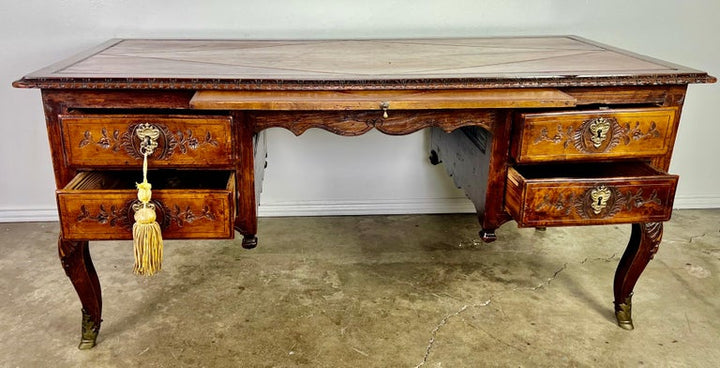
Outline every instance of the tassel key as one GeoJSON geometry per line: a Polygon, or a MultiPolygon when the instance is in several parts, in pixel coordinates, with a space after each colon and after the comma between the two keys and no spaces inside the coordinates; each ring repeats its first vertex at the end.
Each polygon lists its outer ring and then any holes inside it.
{"type": "Polygon", "coordinates": [[[134,215],[135,222],[133,226],[133,237],[135,264],[133,270],[135,274],[146,276],[151,276],[160,271],[162,266],[163,248],[161,229],[156,220],[156,214],[153,204],[148,204],[137,209],[134,215]]]}
{"type": "Polygon", "coordinates": [[[157,146],[157,138],[159,134],[159,130],[149,124],[142,124],[136,131],[141,140],[141,149],[143,153],[143,182],[137,184],[139,204],[134,206],[135,212],[134,216],[135,222],[133,226],[133,239],[135,262],[134,273],[146,276],[153,275],[161,270],[163,251],[163,245],[161,229],[156,220],[155,206],[151,203],[151,184],[147,182],[148,158],[157,146]]]}

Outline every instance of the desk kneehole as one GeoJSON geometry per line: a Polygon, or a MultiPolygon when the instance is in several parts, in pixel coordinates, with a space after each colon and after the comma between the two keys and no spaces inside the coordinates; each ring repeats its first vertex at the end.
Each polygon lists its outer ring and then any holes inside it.
{"type": "Polygon", "coordinates": [[[598,163],[576,164],[533,165],[512,167],[508,171],[506,194],[506,208],[521,227],[535,227],[573,225],[590,225],[639,222],[656,222],[669,220],[671,213],[678,176],[659,171],[642,162],[626,162],[624,163],[598,163]]]}
{"type": "MultiPolygon", "coordinates": [[[[156,170],[149,173],[153,186],[152,202],[155,206],[160,225],[165,239],[176,239],[205,238],[209,239],[234,238],[233,224],[235,211],[235,173],[230,171],[199,170],[195,171],[165,170],[156,170]]],[[[137,202],[137,191],[135,187],[138,172],[118,171],[90,171],[80,173],[64,188],[57,191],[57,197],[63,237],[70,240],[110,240],[131,239],[134,212],[132,208],[137,202]]]]}

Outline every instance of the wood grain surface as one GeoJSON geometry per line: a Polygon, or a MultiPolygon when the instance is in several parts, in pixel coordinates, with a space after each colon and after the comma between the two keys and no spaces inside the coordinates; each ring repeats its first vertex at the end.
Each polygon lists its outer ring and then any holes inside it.
{"type": "Polygon", "coordinates": [[[479,90],[451,90],[399,91],[395,90],[381,91],[207,91],[197,91],[190,103],[191,108],[199,109],[222,110],[234,109],[241,110],[281,110],[285,111],[304,110],[387,110],[456,109],[489,108],[535,108],[570,107],[575,105],[575,98],[557,89],[483,89],[479,90]]]}
{"type": "Polygon", "coordinates": [[[598,85],[683,84],[715,81],[707,73],[642,56],[573,36],[546,37],[464,38],[447,39],[325,40],[289,40],[267,41],[235,40],[146,40],[142,39],[112,40],[94,49],[35,72],[16,82],[15,87],[66,88],[243,89],[263,89],[286,90],[370,88],[390,89],[514,87],[544,87],[598,85]]]}

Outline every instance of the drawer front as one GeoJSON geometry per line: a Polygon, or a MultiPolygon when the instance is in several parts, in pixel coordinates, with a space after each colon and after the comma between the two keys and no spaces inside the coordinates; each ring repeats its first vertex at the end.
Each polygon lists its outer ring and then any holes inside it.
{"type": "Polygon", "coordinates": [[[573,225],[587,225],[621,223],[666,221],[670,218],[678,177],[658,172],[654,174],[644,174],[636,176],[624,174],[613,177],[583,178],[541,178],[529,179],[514,168],[509,168],[506,195],[506,208],[521,227],[573,225]]]}
{"type": "MultiPolygon", "coordinates": [[[[195,189],[181,190],[177,189],[159,190],[153,189],[152,202],[156,206],[157,221],[160,225],[165,239],[218,238],[234,238],[234,225],[235,201],[233,196],[235,185],[234,174],[228,173],[226,189],[195,189]]],[[[63,237],[70,240],[110,240],[131,239],[134,220],[133,205],[137,203],[137,190],[127,190],[77,189],[68,188],[58,191],[57,197],[63,237]]]]}
{"type": "Polygon", "coordinates": [[[649,157],[663,155],[673,146],[674,125],[677,108],[652,108],[543,113],[521,114],[516,116],[511,152],[517,162],[524,163],[564,160],[582,160],[649,157]]]}
{"type": "Polygon", "coordinates": [[[138,128],[147,124],[158,131],[157,147],[149,158],[151,167],[175,166],[180,167],[198,167],[227,166],[232,164],[231,117],[222,116],[208,117],[183,116],[173,117],[141,116],[88,116],[60,115],[63,139],[63,146],[67,162],[70,166],[81,167],[120,167],[130,165],[141,165],[143,156],[140,150],[140,139],[137,133],[138,128]]]}

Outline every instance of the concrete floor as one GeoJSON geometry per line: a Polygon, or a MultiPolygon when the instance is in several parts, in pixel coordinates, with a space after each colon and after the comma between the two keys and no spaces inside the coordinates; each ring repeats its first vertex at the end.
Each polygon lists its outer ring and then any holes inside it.
{"type": "Polygon", "coordinates": [[[95,349],[79,352],[80,304],[56,256],[57,223],[0,224],[0,296],[0,366],[5,367],[351,367],[548,367],[569,366],[592,367],[718,367],[720,356],[720,210],[675,210],[673,220],[667,224],[660,250],[639,281],[633,301],[634,332],[616,328],[612,308],[612,277],[629,235],[629,225],[598,227],[550,228],[545,233],[506,224],[498,232],[499,240],[488,245],[478,242],[476,218],[469,215],[395,216],[261,219],[258,249],[244,251],[237,241],[166,241],[164,271],[152,279],[132,276],[132,242],[93,242],[90,247],[104,292],[104,322],[95,349]]]}

